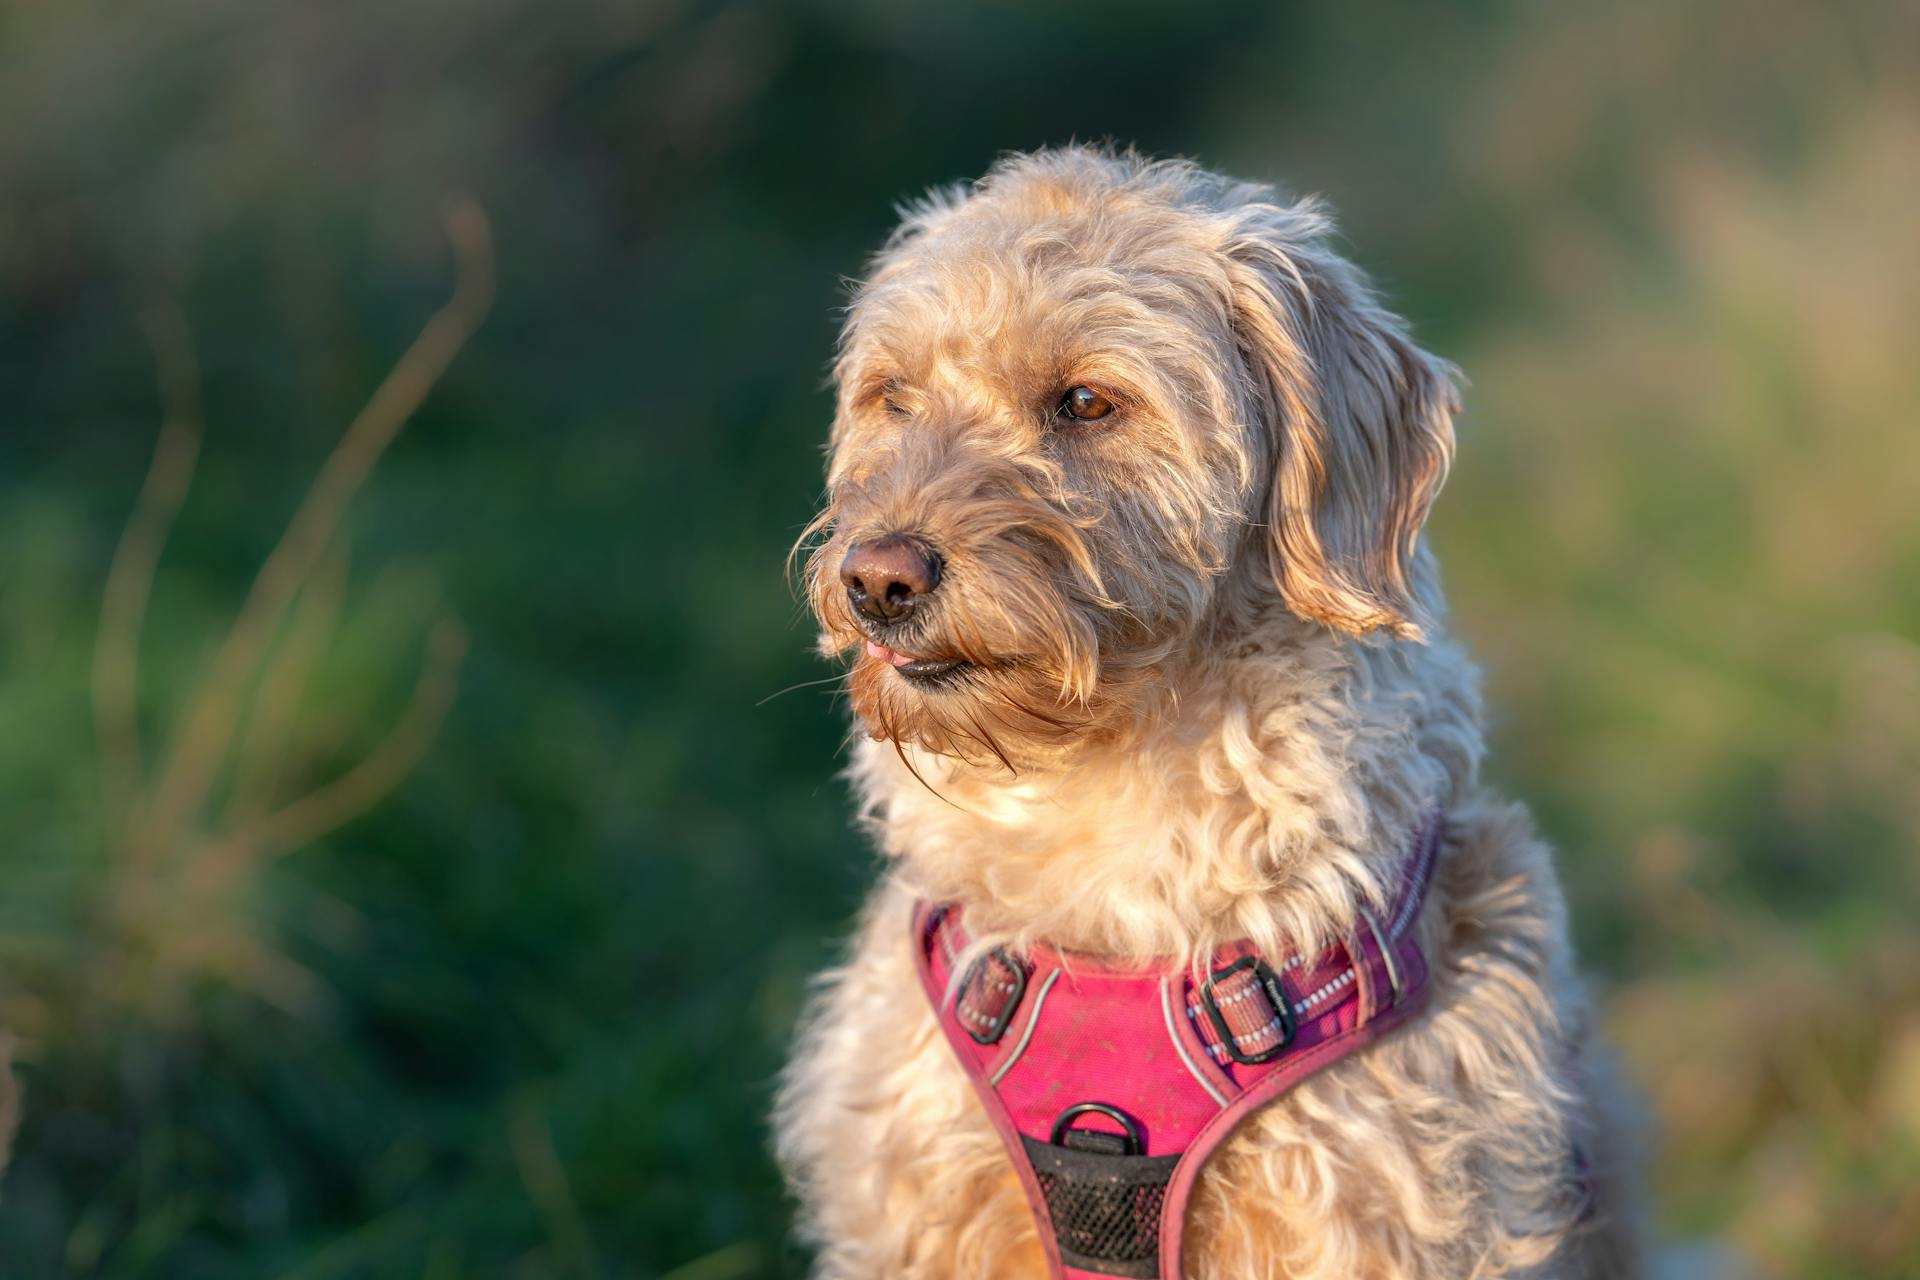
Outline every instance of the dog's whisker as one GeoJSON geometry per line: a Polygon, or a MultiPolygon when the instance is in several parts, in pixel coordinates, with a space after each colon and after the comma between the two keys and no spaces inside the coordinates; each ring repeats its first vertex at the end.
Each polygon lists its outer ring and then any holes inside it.
{"type": "Polygon", "coordinates": [[[785,687],[764,697],[752,705],[756,708],[763,706],[775,699],[797,690],[825,685],[838,685],[845,681],[846,675],[842,673],[816,679],[803,681],[785,687]]]}

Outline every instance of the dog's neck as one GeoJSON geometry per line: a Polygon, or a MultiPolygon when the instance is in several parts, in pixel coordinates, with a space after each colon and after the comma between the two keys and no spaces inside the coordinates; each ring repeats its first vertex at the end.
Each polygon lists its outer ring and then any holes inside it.
{"type": "Polygon", "coordinates": [[[1472,781],[1482,749],[1475,675],[1461,652],[1433,627],[1427,643],[1351,640],[1274,608],[1256,609],[1228,643],[1208,646],[1167,673],[1169,695],[1152,721],[1079,752],[1067,764],[1018,773],[863,741],[849,770],[865,817],[905,886],[922,897],[965,903],[972,932],[1106,956],[1194,956],[1242,936],[1275,953],[1284,946],[1315,947],[1352,929],[1358,908],[1385,902],[1413,831],[1428,812],[1451,803],[1472,781]]]}

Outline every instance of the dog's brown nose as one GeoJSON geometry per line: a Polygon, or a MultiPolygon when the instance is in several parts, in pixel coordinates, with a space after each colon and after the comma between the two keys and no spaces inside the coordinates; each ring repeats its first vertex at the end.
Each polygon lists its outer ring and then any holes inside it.
{"type": "Polygon", "coordinates": [[[907,616],[919,601],[937,588],[941,575],[940,559],[922,541],[905,535],[891,534],[870,542],[856,542],[848,549],[839,573],[853,609],[874,622],[896,622],[907,616]]]}

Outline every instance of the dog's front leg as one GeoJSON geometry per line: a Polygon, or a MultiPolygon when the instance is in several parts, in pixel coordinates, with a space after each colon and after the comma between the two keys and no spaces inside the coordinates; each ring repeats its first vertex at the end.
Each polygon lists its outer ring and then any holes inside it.
{"type": "Polygon", "coordinates": [[[933,1020],[914,967],[910,938],[911,900],[894,886],[883,885],[867,905],[846,962],[824,974],[804,1014],[795,1053],[782,1077],[775,1119],[779,1158],[802,1201],[804,1231],[819,1249],[814,1273],[824,1280],[1037,1280],[1047,1274],[1033,1220],[1007,1156],[933,1020]]]}

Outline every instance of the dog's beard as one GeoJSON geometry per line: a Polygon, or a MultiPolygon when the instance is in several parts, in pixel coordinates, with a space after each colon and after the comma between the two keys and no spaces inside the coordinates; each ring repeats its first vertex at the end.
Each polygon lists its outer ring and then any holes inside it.
{"type": "Polygon", "coordinates": [[[854,617],[836,573],[845,540],[833,538],[815,548],[807,564],[811,603],[823,629],[822,650],[851,661],[848,688],[853,709],[870,736],[973,763],[1022,770],[1071,750],[1112,716],[1123,687],[1137,681],[1139,672],[1113,649],[1126,615],[1100,594],[1086,548],[1071,525],[1058,520],[1037,531],[1032,524],[972,546],[947,545],[947,581],[914,618],[897,628],[869,630],[854,617]],[[950,670],[928,670],[951,661],[960,664],[950,670]]]}
{"type": "Polygon", "coordinates": [[[933,681],[904,675],[885,659],[867,654],[856,659],[848,679],[853,708],[872,738],[913,745],[938,754],[978,764],[996,764],[1015,771],[1060,753],[1095,725],[1102,698],[1080,699],[1061,695],[1061,678],[1033,660],[996,660],[984,654],[966,658],[967,666],[933,681]]]}
{"type": "Polygon", "coordinates": [[[838,639],[852,657],[849,690],[853,709],[871,736],[971,762],[1019,769],[1060,753],[1094,726],[1108,700],[1094,617],[1055,597],[1056,586],[1043,582],[1025,599],[1019,591],[996,593],[996,599],[975,601],[957,590],[900,635],[886,634],[877,642],[848,620],[838,639]],[[950,661],[961,665],[929,675],[919,674],[927,667],[950,661]]]}

